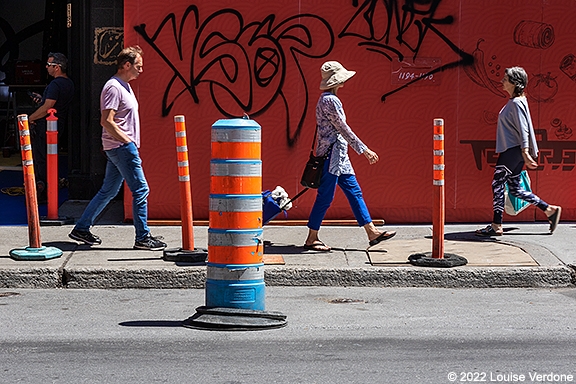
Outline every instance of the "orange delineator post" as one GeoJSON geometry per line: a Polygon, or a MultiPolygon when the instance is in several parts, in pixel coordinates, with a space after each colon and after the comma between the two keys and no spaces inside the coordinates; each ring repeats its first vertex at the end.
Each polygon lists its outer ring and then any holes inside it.
{"type": "Polygon", "coordinates": [[[434,197],[432,214],[433,232],[432,258],[440,259],[444,258],[444,235],[445,213],[445,187],[444,172],[445,168],[444,155],[444,120],[437,117],[434,121],[433,150],[433,175],[434,197]]]}
{"type": "Polygon", "coordinates": [[[28,121],[28,115],[17,115],[18,122],[23,170],[25,193],[25,197],[28,219],[29,244],[31,248],[41,248],[40,229],[40,223],[38,209],[38,204],[36,192],[36,185],[33,160],[29,126],[28,121]]]}
{"type": "Polygon", "coordinates": [[[52,108],[47,111],[50,115],[46,117],[47,123],[47,132],[46,130],[47,145],[47,219],[52,220],[58,219],[58,188],[59,184],[58,175],[58,136],[57,123],[58,119],[55,115],[56,109],[52,108]]]}
{"type": "Polygon", "coordinates": [[[174,117],[178,166],[178,174],[180,185],[180,196],[182,231],[182,246],[184,250],[194,250],[193,220],[192,207],[192,202],[190,178],[189,167],[189,161],[186,134],[185,116],[178,115],[174,117]]]}

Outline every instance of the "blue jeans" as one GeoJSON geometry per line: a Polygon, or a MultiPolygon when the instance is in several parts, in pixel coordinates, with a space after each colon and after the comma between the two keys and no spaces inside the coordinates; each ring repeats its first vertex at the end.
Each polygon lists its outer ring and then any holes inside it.
{"type": "Polygon", "coordinates": [[[103,184],[101,188],[90,202],[75,226],[75,229],[81,231],[88,231],[93,224],[95,220],[107,205],[119,192],[123,182],[125,180],[132,194],[132,205],[134,225],[136,234],[136,241],[140,241],[147,237],[150,232],[147,222],[147,198],[149,194],[149,187],[145,178],[138,150],[135,144],[131,142],[115,149],[104,151],[108,159],[103,184]]]}
{"type": "Polygon", "coordinates": [[[363,198],[361,189],[354,174],[343,174],[339,176],[334,175],[328,172],[329,164],[329,159],[327,159],[324,164],[323,172],[314,205],[310,214],[309,220],[307,225],[309,229],[315,230],[319,230],[322,221],[335,196],[336,184],[340,187],[347,198],[359,226],[364,226],[372,221],[366,205],[363,198]]]}

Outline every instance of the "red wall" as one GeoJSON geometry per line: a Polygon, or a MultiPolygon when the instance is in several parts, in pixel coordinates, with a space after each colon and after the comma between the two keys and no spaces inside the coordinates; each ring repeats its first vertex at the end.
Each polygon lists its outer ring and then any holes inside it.
{"type": "MultiPolygon", "coordinates": [[[[530,172],[534,191],[547,202],[564,206],[563,219],[575,220],[576,120],[576,47],[574,43],[576,12],[575,0],[471,1],[462,0],[390,1],[388,10],[383,1],[343,0],[321,1],[315,0],[185,1],[181,0],[159,1],[125,0],[125,45],[138,44],[144,49],[144,73],[132,84],[138,94],[142,124],[142,159],[151,188],[149,212],[150,219],[178,219],[180,213],[173,116],[186,115],[195,219],[208,218],[210,139],[211,125],[219,119],[249,115],[262,126],[263,189],[271,189],[280,184],[293,196],[300,189],[299,179],[306,160],[315,127],[314,109],[319,92],[319,68],[324,61],[337,60],[358,74],[339,92],[351,127],[366,144],[380,155],[380,162],[373,166],[350,149],[350,155],[373,218],[383,218],[390,223],[430,222],[432,201],[432,127],[434,117],[445,119],[446,157],[446,218],[448,222],[491,221],[491,182],[494,163],[495,134],[497,114],[507,100],[499,82],[506,67],[522,65],[529,74],[528,94],[534,125],[538,132],[540,149],[539,170],[530,172]]],[[[339,190],[326,219],[349,219],[354,218],[343,195],[339,190]]],[[[309,192],[288,212],[291,219],[307,219],[315,195],[309,192]]],[[[544,214],[532,207],[513,219],[524,221],[545,220],[544,214]]],[[[126,215],[131,218],[130,202],[126,202],[126,215]]]]}

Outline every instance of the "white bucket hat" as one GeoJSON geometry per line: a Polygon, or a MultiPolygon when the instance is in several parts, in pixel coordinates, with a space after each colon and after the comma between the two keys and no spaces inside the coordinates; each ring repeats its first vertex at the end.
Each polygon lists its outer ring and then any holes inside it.
{"type": "Polygon", "coordinates": [[[345,82],[357,73],[354,71],[349,71],[344,68],[339,62],[335,61],[329,61],[324,63],[321,67],[321,72],[322,80],[320,84],[320,90],[327,90],[332,88],[345,82]]]}

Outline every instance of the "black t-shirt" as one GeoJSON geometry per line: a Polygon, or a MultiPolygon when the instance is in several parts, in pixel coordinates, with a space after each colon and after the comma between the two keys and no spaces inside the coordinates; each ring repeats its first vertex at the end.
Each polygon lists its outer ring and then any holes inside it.
{"type": "Polygon", "coordinates": [[[65,77],[55,77],[48,85],[43,92],[42,105],[48,99],[57,100],[53,108],[57,110],[56,116],[59,120],[61,119],[65,120],[68,114],[68,112],[74,93],[74,85],[72,79],[65,77]]]}

